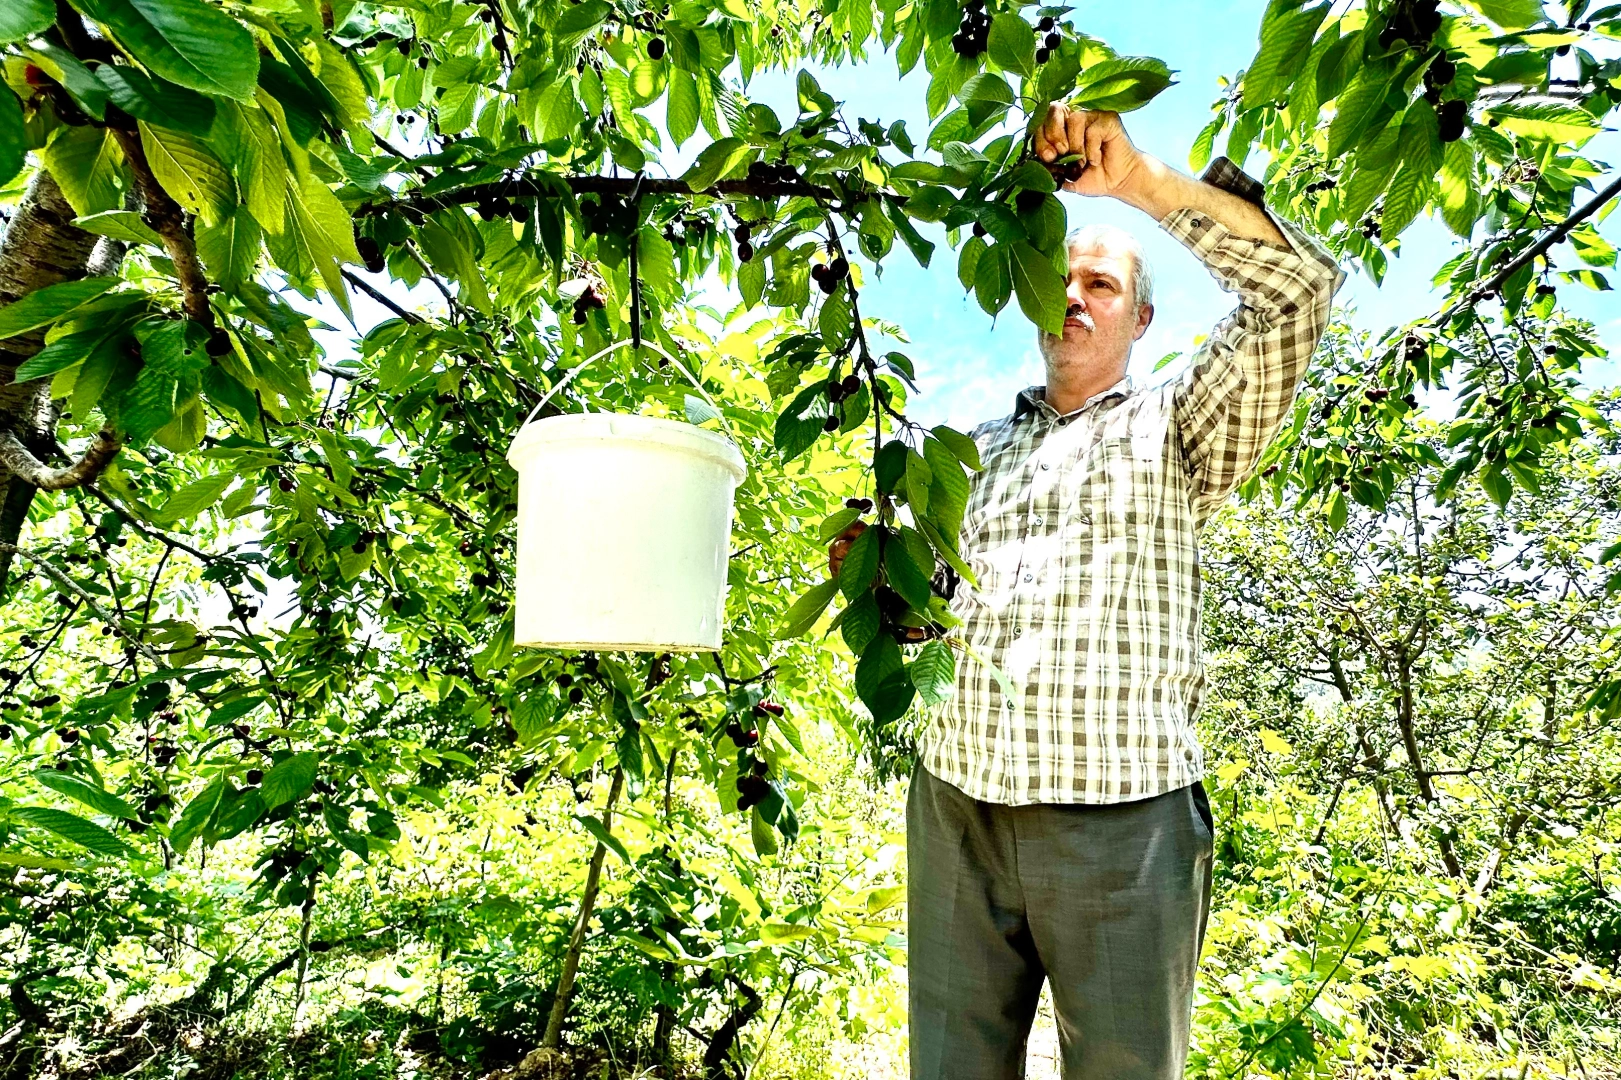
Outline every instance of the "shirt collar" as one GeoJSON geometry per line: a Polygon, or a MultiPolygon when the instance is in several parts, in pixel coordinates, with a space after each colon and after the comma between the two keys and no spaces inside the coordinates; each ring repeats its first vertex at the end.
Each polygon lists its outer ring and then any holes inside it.
{"type": "MultiPolygon", "coordinates": [[[[1059,418],[1060,414],[1045,399],[1045,385],[1034,385],[1020,391],[1016,397],[1014,416],[1015,422],[1027,413],[1039,412],[1050,418],[1059,418]]],[[[1073,416],[1101,401],[1114,396],[1128,396],[1132,388],[1130,376],[1126,376],[1110,387],[1088,398],[1081,406],[1064,416],[1073,416]]]]}

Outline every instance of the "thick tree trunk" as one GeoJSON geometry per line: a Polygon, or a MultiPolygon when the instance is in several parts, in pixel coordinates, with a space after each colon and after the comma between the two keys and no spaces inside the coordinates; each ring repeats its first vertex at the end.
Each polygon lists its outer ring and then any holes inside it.
{"type": "MultiPolygon", "coordinates": [[[[599,841],[594,848],[576,920],[564,960],[542,1045],[546,1049],[557,1050],[561,1044],[562,1029],[579,964],[586,934],[593,912],[600,885],[600,877],[607,850],[606,845],[599,841]]],[[[623,766],[615,768],[602,819],[604,828],[611,830],[612,810],[623,787],[623,766]]]]}
{"type": "MultiPolygon", "coordinates": [[[[42,288],[84,276],[98,237],[71,224],[76,215],[47,171],[37,171],[0,243],[0,308],[42,288]]],[[[44,345],[45,330],[37,329],[0,342],[0,431],[10,431],[34,458],[47,463],[58,454],[55,433],[57,417],[49,395],[50,379],[41,379],[17,385],[12,379],[17,368],[44,345]]],[[[0,465],[0,544],[16,544],[37,488],[0,465]]],[[[0,587],[4,581],[13,556],[0,548],[0,587]]]]}

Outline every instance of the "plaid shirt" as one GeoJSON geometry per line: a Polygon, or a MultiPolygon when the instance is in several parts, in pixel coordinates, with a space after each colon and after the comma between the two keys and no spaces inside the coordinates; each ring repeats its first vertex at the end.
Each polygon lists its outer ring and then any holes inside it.
{"type": "MultiPolygon", "coordinates": [[[[1291,246],[1237,237],[1206,215],[1183,207],[1158,223],[1203,262],[1224,290],[1238,293],[1239,307],[1216,327],[1184,376],[1141,391],[1125,379],[1064,416],[1055,412],[1039,386],[1020,391],[1012,414],[972,430],[985,468],[974,476],[960,543],[979,587],[960,586],[952,605],[972,653],[998,667],[1016,692],[1009,697],[980,658],[960,655],[955,693],[923,733],[919,753],[927,770],[977,799],[1001,804],[1110,803],[1147,798],[1191,784],[1203,775],[1202,753],[1191,726],[1203,692],[1197,529],[1250,472],[1287,415],[1344,274],[1325,251],[1288,222],[1271,217],[1291,246]]],[[[1219,157],[1201,178],[1264,207],[1261,185],[1219,157]]]]}

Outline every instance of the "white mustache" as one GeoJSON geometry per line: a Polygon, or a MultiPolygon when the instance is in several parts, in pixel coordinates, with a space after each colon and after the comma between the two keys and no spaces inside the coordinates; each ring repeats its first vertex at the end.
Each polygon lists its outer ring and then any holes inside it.
{"type": "Polygon", "coordinates": [[[1071,304],[1066,311],[1066,319],[1074,319],[1080,323],[1084,329],[1091,333],[1096,330],[1095,323],[1091,316],[1077,304],[1071,304]]]}

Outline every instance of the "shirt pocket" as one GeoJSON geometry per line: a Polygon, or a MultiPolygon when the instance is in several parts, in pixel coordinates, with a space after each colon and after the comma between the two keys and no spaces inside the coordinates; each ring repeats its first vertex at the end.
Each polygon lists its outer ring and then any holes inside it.
{"type": "Polygon", "coordinates": [[[1139,459],[1141,451],[1130,435],[1110,435],[1103,438],[1089,449],[1073,471],[1074,485],[1065,495],[1066,509],[1064,527],[1068,540],[1085,540],[1088,544],[1126,542],[1135,538],[1141,511],[1137,499],[1140,489],[1139,474],[1145,463],[1139,459]]]}

